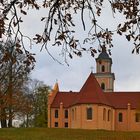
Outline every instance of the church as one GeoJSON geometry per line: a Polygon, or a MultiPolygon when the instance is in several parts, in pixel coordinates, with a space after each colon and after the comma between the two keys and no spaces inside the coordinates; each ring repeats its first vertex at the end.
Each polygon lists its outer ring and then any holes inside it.
{"type": "Polygon", "coordinates": [[[140,131],[140,112],[139,114],[140,106],[140,92],[114,92],[114,86],[115,74],[111,70],[112,64],[112,60],[106,51],[106,48],[102,48],[102,51],[96,59],[96,73],[91,72],[79,92],[67,91],[69,92],[59,91],[58,83],[57,82],[48,97],[48,128],[63,128],[84,129],[91,129],[121,131],[140,131]]]}

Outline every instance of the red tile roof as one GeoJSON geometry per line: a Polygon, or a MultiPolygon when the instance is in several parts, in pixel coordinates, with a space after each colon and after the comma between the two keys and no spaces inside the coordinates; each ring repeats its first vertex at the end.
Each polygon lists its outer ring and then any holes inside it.
{"type": "Polygon", "coordinates": [[[127,108],[128,103],[132,104],[131,105],[132,110],[133,109],[140,108],[140,92],[113,92],[111,93],[104,93],[106,97],[112,106],[112,107],[120,109],[124,109],[127,108]]]}
{"type": "Polygon", "coordinates": [[[74,92],[58,92],[51,106],[53,108],[59,108],[60,106],[61,101],[63,103],[63,107],[66,108],[70,107],[77,98],[79,94],[80,93],[74,92]]]}
{"type": "Polygon", "coordinates": [[[95,104],[102,104],[106,105],[111,106],[118,109],[125,109],[127,108],[127,104],[129,103],[131,104],[131,108],[135,109],[136,108],[140,108],[140,92],[106,92],[104,93],[100,87],[93,73],[91,73],[83,86],[80,91],[81,92],[58,92],[51,106],[53,108],[58,108],[60,107],[60,103],[62,102],[64,107],[67,108],[73,105],[78,104],[90,104],[88,103],[95,104]]]}
{"type": "Polygon", "coordinates": [[[97,103],[101,104],[110,105],[106,98],[106,96],[104,94],[93,73],[91,73],[83,86],[80,91],[80,94],[78,99],[76,103],[78,104],[83,103],[97,103]]]}

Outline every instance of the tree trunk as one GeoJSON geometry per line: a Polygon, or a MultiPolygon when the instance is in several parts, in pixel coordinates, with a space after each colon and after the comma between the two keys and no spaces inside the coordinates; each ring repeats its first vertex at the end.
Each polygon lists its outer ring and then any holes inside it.
{"type": "Polygon", "coordinates": [[[13,121],[12,114],[12,110],[10,106],[9,108],[9,114],[8,127],[11,128],[12,126],[12,119],[13,121]]]}
{"type": "Polygon", "coordinates": [[[29,125],[29,115],[27,113],[26,118],[26,126],[28,129],[29,125]]]}
{"type": "Polygon", "coordinates": [[[9,109],[9,114],[8,127],[12,127],[13,111],[12,113],[13,104],[12,100],[13,102],[13,80],[12,82],[13,77],[12,64],[12,60],[10,66],[9,80],[9,86],[8,90],[9,98],[9,106],[8,111],[9,109]]]}
{"type": "Polygon", "coordinates": [[[1,119],[1,128],[7,128],[7,124],[6,119],[1,119]]]}
{"type": "Polygon", "coordinates": [[[13,101],[12,97],[13,99],[12,93],[13,89],[12,91],[12,84],[10,84],[9,93],[9,99],[10,97],[9,104],[9,109],[8,107],[9,113],[8,126],[8,127],[12,127],[13,113],[12,108],[13,106],[12,99],[13,101]]]}
{"type": "Polygon", "coordinates": [[[6,115],[5,109],[1,109],[1,127],[3,128],[7,128],[7,124],[6,115]]]}

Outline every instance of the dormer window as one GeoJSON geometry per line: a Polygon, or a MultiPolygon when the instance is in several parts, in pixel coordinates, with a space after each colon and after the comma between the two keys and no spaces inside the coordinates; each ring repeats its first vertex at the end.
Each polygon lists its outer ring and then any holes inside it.
{"type": "Polygon", "coordinates": [[[102,90],[105,90],[105,84],[103,83],[101,83],[101,86],[102,90]]]}
{"type": "Polygon", "coordinates": [[[105,72],[105,66],[103,64],[101,68],[102,72],[105,72]]]}

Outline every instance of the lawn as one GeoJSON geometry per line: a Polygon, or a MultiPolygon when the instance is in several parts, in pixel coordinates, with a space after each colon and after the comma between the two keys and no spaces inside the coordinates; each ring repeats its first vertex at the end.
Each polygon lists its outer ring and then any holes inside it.
{"type": "Polygon", "coordinates": [[[116,132],[97,130],[99,131],[91,130],[85,130],[67,129],[57,129],[39,128],[22,128],[16,129],[18,128],[14,128],[10,129],[0,129],[0,140],[140,140],[140,132],[116,132]]]}

